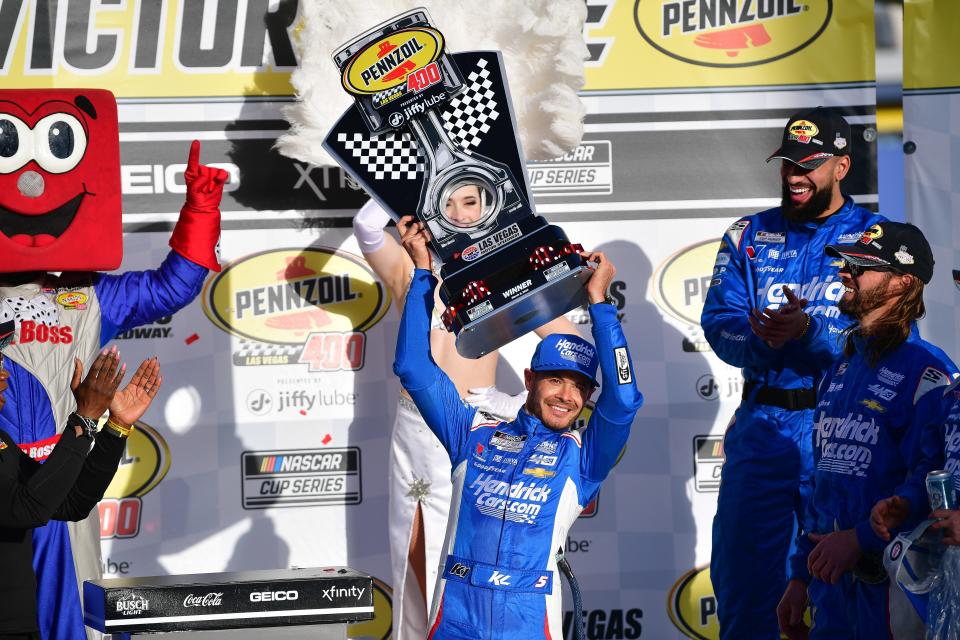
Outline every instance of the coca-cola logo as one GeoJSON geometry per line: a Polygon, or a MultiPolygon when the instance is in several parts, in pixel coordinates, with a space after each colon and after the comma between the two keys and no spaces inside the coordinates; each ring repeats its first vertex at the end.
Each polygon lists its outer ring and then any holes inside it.
{"type": "Polygon", "coordinates": [[[221,606],[223,593],[212,592],[202,596],[191,594],[187,595],[183,603],[183,607],[208,607],[221,606]]]}

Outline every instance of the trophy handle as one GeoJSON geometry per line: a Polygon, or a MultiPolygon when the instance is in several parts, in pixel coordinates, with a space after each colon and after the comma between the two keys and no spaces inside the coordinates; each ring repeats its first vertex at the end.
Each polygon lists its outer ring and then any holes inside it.
{"type": "Polygon", "coordinates": [[[428,165],[436,172],[442,171],[459,160],[469,159],[466,155],[454,145],[447,135],[438,116],[434,110],[428,110],[425,114],[411,118],[408,122],[420,148],[426,157],[428,165]]]}

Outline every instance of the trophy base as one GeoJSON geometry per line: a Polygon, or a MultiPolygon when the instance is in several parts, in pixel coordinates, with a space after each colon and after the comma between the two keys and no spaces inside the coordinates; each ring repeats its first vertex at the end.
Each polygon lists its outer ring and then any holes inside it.
{"type": "Polygon", "coordinates": [[[504,345],[554,319],[588,302],[585,285],[593,271],[585,266],[579,266],[499,308],[463,326],[458,333],[456,340],[457,351],[462,357],[476,359],[498,349],[504,345]]]}

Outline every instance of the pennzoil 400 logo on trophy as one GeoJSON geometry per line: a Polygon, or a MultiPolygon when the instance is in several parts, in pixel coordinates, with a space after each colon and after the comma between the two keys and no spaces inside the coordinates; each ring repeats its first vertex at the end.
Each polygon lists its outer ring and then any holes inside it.
{"type": "Polygon", "coordinates": [[[389,298],[383,286],[362,260],[345,252],[320,247],[301,249],[278,249],[246,256],[230,263],[218,275],[207,282],[202,298],[205,314],[218,328],[240,339],[240,347],[233,355],[234,366],[249,366],[303,364],[312,372],[355,370],[362,368],[365,359],[366,331],[380,321],[389,306],[389,298]]]}
{"type": "Polygon", "coordinates": [[[353,178],[395,218],[414,213],[431,234],[430,248],[441,268],[440,296],[447,309],[443,317],[448,330],[457,333],[456,348],[464,357],[477,358],[586,302],[584,286],[590,274],[576,246],[569,241],[563,231],[536,215],[528,187],[523,156],[519,146],[502,61],[499,52],[446,53],[444,36],[432,26],[424,9],[414,9],[367,31],[338,49],[332,56],[342,75],[342,86],[355,98],[355,104],[335,123],[323,146],[353,178]]]}

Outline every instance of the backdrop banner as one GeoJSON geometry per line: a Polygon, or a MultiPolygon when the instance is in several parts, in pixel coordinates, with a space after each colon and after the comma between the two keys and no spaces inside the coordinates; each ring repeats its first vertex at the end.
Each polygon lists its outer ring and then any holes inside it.
{"type": "Polygon", "coordinates": [[[906,219],[920,227],[931,244],[936,264],[933,280],[925,288],[926,317],[920,322],[924,337],[954,356],[960,352],[960,331],[955,312],[960,278],[959,225],[954,221],[956,208],[960,202],[960,162],[954,156],[960,131],[960,70],[949,63],[949,56],[960,54],[960,6],[950,3],[937,3],[932,0],[908,0],[904,6],[904,79],[903,122],[906,219]]]}
{"type": "MultiPolygon", "coordinates": [[[[352,637],[390,637],[390,567],[387,538],[387,454],[398,384],[391,371],[398,318],[388,293],[361,257],[349,220],[367,196],[339,170],[283,158],[272,145],[288,128],[281,109],[291,104],[296,1],[42,2],[0,3],[0,80],[4,87],[103,86],[118,95],[126,270],[154,268],[161,262],[184,196],[183,173],[190,140],[202,140],[202,160],[231,173],[223,200],[222,274],[211,274],[199,299],[174,316],[120,335],[117,342],[127,363],[159,353],[165,385],[128,446],[120,471],[101,506],[105,576],[127,576],[345,564],[378,577],[377,620],[351,628],[352,637]]],[[[779,165],[765,163],[792,111],[818,105],[840,106],[853,126],[853,169],[843,188],[861,204],[876,207],[873,1],[869,0],[744,0],[709,2],[661,0],[588,0],[584,35],[590,54],[582,97],[587,109],[583,142],[564,157],[527,164],[536,211],[588,248],[607,252],[619,269],[612,290],[632,352],[645,401],[622,461],[571,532],[565,548],[583,589],[588,638],[717,638],[716,608],[708,570],[724,429],[740,399],[740,372],[719,361],[703,339],[699,318],[720,237],[735,218],[779,205],[779,165]]],[[[949,160],[949,138],[930,131],[908,162],[908,176],[941,185],[912,206],[941,224],[937,283],[954,264],[949,179],[933,172],[937,159],[917,167],[925,149],[949,160]]],[[[528,335],[503,348],[497,386],[516,394],[536,341],[528,335]]],[[[943,313],[928,314],[954,336],[952,300],[943,284],[943,313]]],[[[924,120],[950,130],[949,109],[924,120]]],[[[576,310],[568,316],[588,332],[586,311],[576,310]]],[[[951,60],[949,55],[930,52],[928,60],[951,60]]]]}

